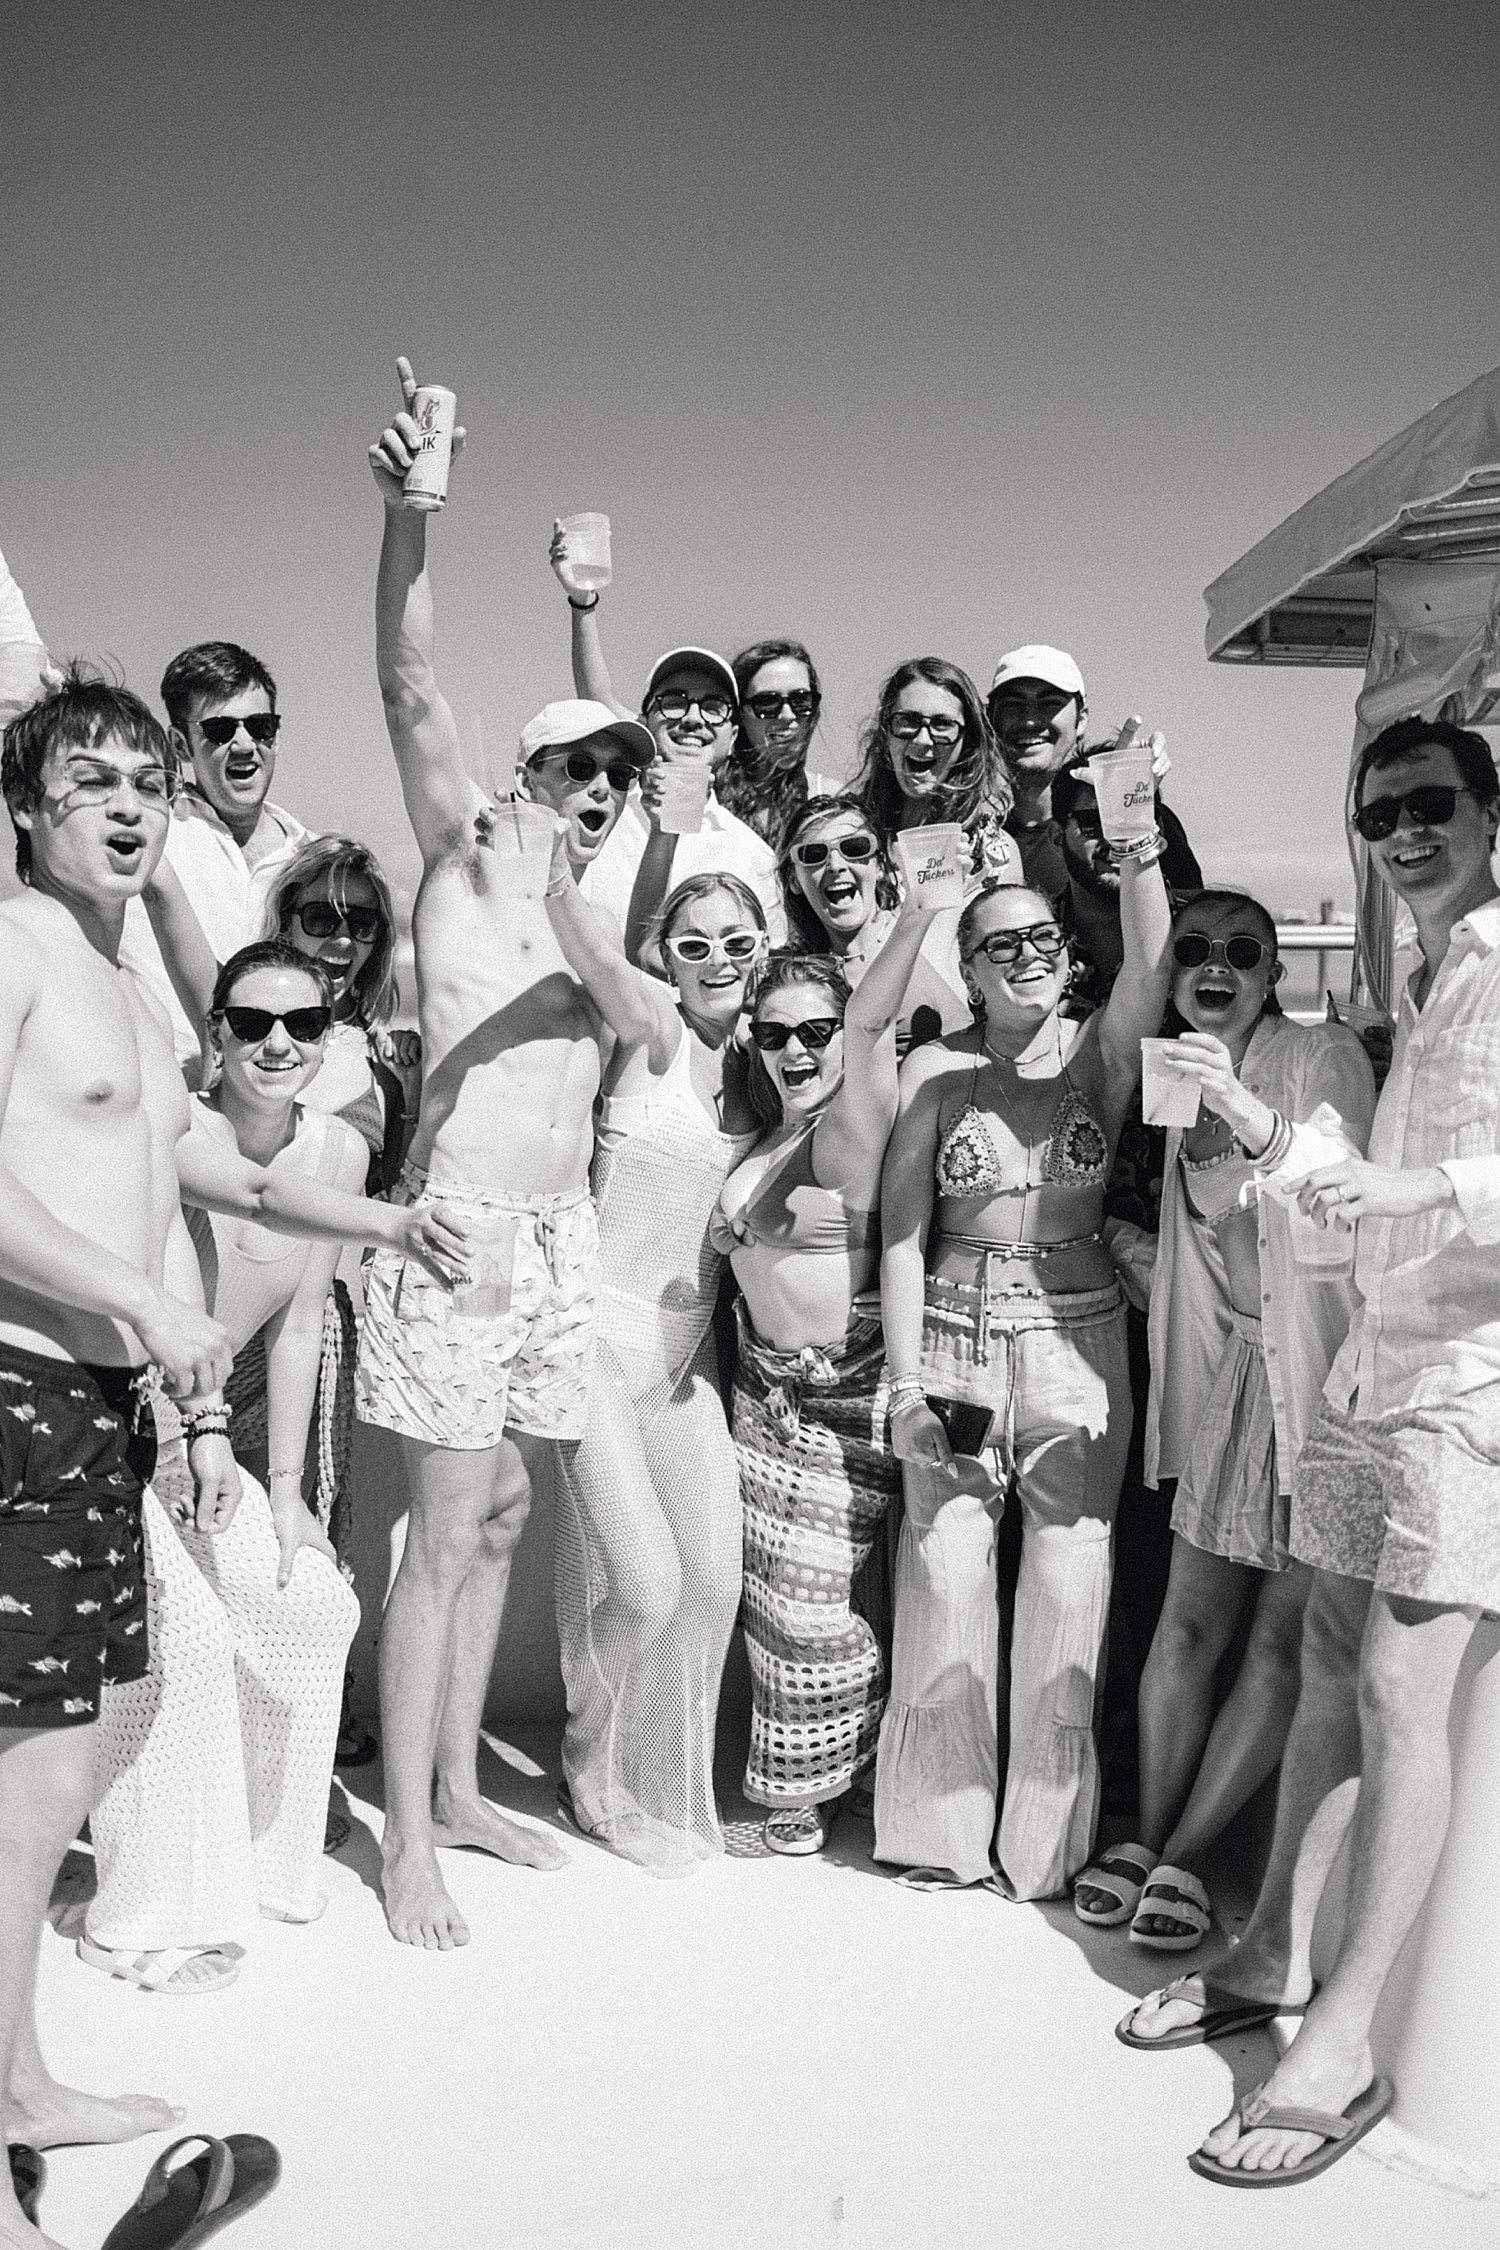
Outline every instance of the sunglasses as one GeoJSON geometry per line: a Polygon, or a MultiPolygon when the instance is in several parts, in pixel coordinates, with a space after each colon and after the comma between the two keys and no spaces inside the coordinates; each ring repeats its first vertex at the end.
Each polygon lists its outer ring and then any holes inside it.
{"type": "Polygon", "coordinates": [[[227,747],[242,728],[251,741],[262,747],[271,747],[276,741],[281,725],[281,715],[273,712],[244,715],[223,714],[201,718],[196,722],[206,741],[217,747],[227,747]]]}
{"type": "Polygon", "coordinates": [[[795,1036],[808,1052],[818,1052],[826,1049],[832,1039],[842,1028],[842,1019],[827,1016],[808,1019],[792,1024],[773,1021],[752,1021],[749,1027],[751,1039],[760,1052],[780,1052],[795,1036]]]}
{"type": "Polygon", "coordinates": [[[563,752],[548,753],[530,762],[534,765],[544,764],[560,756],[568,781],[580,786],[587,786],[603,771],[611,788],[622,793],[627,792],[636,778],[636,768],[630,761],[623,759],[606,760],[587,750],[574,749],[563,752]]]}
{"type": "Polygon", "coordinates": [[[703,722],[712,729],[727,723],[735,707],[725,695],[713,693],[690,696],[680,691],[666,691],[653,697],[647,706],[648,712],[654,712],[670,725],[685,720],[693,709],[697,710],[703,722]]]}
{"type": "Polygon", "coordinates": [[[278,1021],[283,1025],[289,1038],[298,1045],[314,1044],[329,1032],[332,1018],[331,1007],[321,1004],[280,1011],[230,1004],[221,1011],[222,1018],[237,1041],[249,1045],[265,1041],[278,1021]]]}
{"type": "Polygon", "coordinates": [[[970,962],[981,952],[992,966],[1013,966],[1027,945],[1043,960],[1055,962],[1061,955],[1067,943],[1064,933],[1054,924],[1044,923],[994,932],[979,941],[963,958],[970,962]]]}
{"type": "Polygon", "coordinates": [[[1217,955],[1222,955],[1229,967],[1242,972],[1251,972],[1272,954],[1272,949],[1262,941],[1246,933],[1232,935],[1226,940],[1210,940],[1206,934],[1187,930],[1173,941],[1173,954],[1177,965],[1188,970],[1204,967],[1217,955]]]}
{"type": "Polygon", "coordinates": [[[762,942],[760,933],[747,929],[734,929],[713,938],[691,932],[666,939],[666,947],[678,960],[691,964],[706,963],[717,950],[731,961],[744,961],[754,956],[762,942]]]}
{"type": "Polygon", "coordinates": [[[1404,811],[1415,825],[1444,826],[1453,820],[1458,796],[1473,794],[1469,790],[1451,785],[1431,784],[1417,787],[1400,795],[1379,797],[1363,804],[1353,815],[1353,825],[1364,840],[1372,842],[1387,839],[1394,832],[1404,811]]]}
{"type": "Polygon", "coordinates": [[[874,835],[855,833],[845,836],[794,844],[791,849],[791,857],[797,866],[810,870],[821,868],[833,855],[849,866],[864,864],[876,856],[879,848],[874,835]]]}
{"type": "Polygon", "coordinates": [[[960,720],[945,716],[934,716],[908,711],[894,713],[889,723],[889,733],[897,740],[914,741],[925,731],[934,746],[948,747],[959,743],[964,731],[964,723],[960,720]]]}
{"type": "Polygon", "coordinates": [[[809,690],[797,690],[778,694],[767,691],[748,698],[744,707],[763,722],[768,723],[776,719],[785,708],[800,722],[811,718],[819,706],[816,694],[809,690]]]}
{"type": "Polygon", "coordinates": [[[316,939],[329,938],[341,929],[346,929],[351,939],[357,944],[374,944],[381,936],[384,926],[383,912],[378,906],[352,905],[339,906],[330,900],[310,900],[300,904],[292,911],[305,936],[316,939]]]}
{"type": "Polygon", "coordinates": [[[142,765],[127,773],[108,764],[92,760],[70,760],[66,767],[70,794],[85,804],[104,804],[111,800],[123,784],[127,784],[142,803],[158,808],[170,806],[178,796],[182,785],[181,776],[175,768],[154,764],[142,765]]]}

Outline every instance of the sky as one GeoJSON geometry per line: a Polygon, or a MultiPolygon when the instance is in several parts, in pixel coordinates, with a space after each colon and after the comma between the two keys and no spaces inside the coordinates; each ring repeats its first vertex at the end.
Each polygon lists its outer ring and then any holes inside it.
{"type": "Polygon", "coordinates": [[[882,674],[911,654],[945,654],[986,686],[1003,649],[1046,639],[1079,658],[1099,728],[1136,710],[1167,731],[1174,801],[1210,874],[1250,883],[1279,911],[1353,900],[1339,811],[1358,675],[1208,666],[1201,589],[1308,495],[1500,357],[1500,70],[1491,4],[1017,6],[998,0],[554,6],[471,0],[422,7],[0,0],[9,99],[0,129],[0,541],[54,650],[114,657],[148,694],[177,649],[209,636],[243,641],[271,665],[286,715],[275,795],[308,822],[361,834],[408,887],[416,872],[373,681],[371,599],[381,516],[364,453],[396,406],[395,353],[458,390],[471,441],[431,540],[442,683],[464,729],[509,730],[569,685],[566,608],[545,561],[553,516],[595,506],[613,518],[616,573],[600,621],[617,691],[632,699],[663,648],[792,633],[812,646],[828,692],[818,764],[847,769],[882,674]]]}

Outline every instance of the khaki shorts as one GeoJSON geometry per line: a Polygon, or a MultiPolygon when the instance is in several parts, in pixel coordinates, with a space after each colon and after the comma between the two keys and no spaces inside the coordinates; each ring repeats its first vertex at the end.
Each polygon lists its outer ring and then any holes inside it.
{"type": "Polygon", "coordinates": [[[479,1450],[497,1446],[507,1429],[553,1440],[574,1440],[583,1435],[592,1366],[598,1298],[598,1239],[595,1209],[587,1188],[556,1196],[512,1197],[427,1174],[407,1164],[392,1200],[407,1205],[441,1201],[480,1234],[500,1235],[505,1253],[486,1269],[487,1294],[476,1311],[461,1291],[451,1293],[413,1262],[388,1251],[377,1252],[366,1274],[366,1306],[357,1367],[357,1413],[363,1421],[452,1450],[479,1450]]]}

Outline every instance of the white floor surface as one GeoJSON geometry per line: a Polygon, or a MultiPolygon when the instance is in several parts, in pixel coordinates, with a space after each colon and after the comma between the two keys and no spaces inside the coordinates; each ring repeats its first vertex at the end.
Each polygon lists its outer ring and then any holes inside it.
{"type": "MultiPolygon", "coordinates": [[[[1498,2207],[1418,2184],[1354,2151],[1324,2179],[1270,2193],[1226,2192],[1190,2174],[1185,2154],[1273,2058],[1268,2033],[1160,2057],[1130,2053],[1111,2034],[1130,1997],[1173,1973],[1117,1933],[1086,1933],[1068,1908],[1015,1907],[987,1893],[919,1895],[872,1870],[869,1830],[844,1820],[823,1860],[731,1856],[685,1881],[657,1881],[572,1834],[568,1869],[544,1876],[468,1854],[444,1855],[444,1873],[475,1935],[450,1956],[412,1952],[387,1938],[376,1894],[379,1767],[347,1775],[355,1835],[327,1869],[328,1913],[309,1929],[266,1923],[233,1988],[201,1998],[147,1997],[82,1965],[60,1935],[45,1935],[40,1991],[43,2038],[56,2071],[104,2092],[130,2085],[182,2101],[196,2128],[266,2133],[282,2151],[285,2175],[273,2198],[216,2239],[239,2250],[531,2250],[738,2250],[957,2250],[1015,2244],[1030,2250],[1383,2249],[1464,2250],[1500,2240],[1498,2207]]],[[[42,2219],[68,2250],[92,2250],[132,2198],[160,2142],[53,2154],[42,2219]]],[[[526,1752],[486,1758],[486,1787],[521,1812],[555,1824],[556,1745],[532,1739],[526,1752]]],[[[735,1851],[753,1851],[756,1831],[744,1806],[730,1802],[735,1851]]]]}

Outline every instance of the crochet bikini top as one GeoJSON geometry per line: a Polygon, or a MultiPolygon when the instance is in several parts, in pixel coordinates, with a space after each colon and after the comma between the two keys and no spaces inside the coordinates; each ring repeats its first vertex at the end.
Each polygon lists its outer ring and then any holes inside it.
{"type": "Polygon", "coordinates": [[[1031,1158],[1035,1143],[1028,1144],[1024,1177],[1015,1178],[988,1122],[973,1100],[981,1056],[976,1052],[966,1102],[941,1140],[934,1163],[934,1180],[941,1196],[972,1199],[1006,1193],[1023,1194],[1036,1185],[1103,1186],[1109,1172],[1109,1148],[1105,1134],[1088,1098],[1073,1087],[1065,1060],[1060,1064],[1064,1090],[1051,1118],[1047,1139],[1042,1146],[1040,1178],[1031,1178],[1031,1158]]]}

